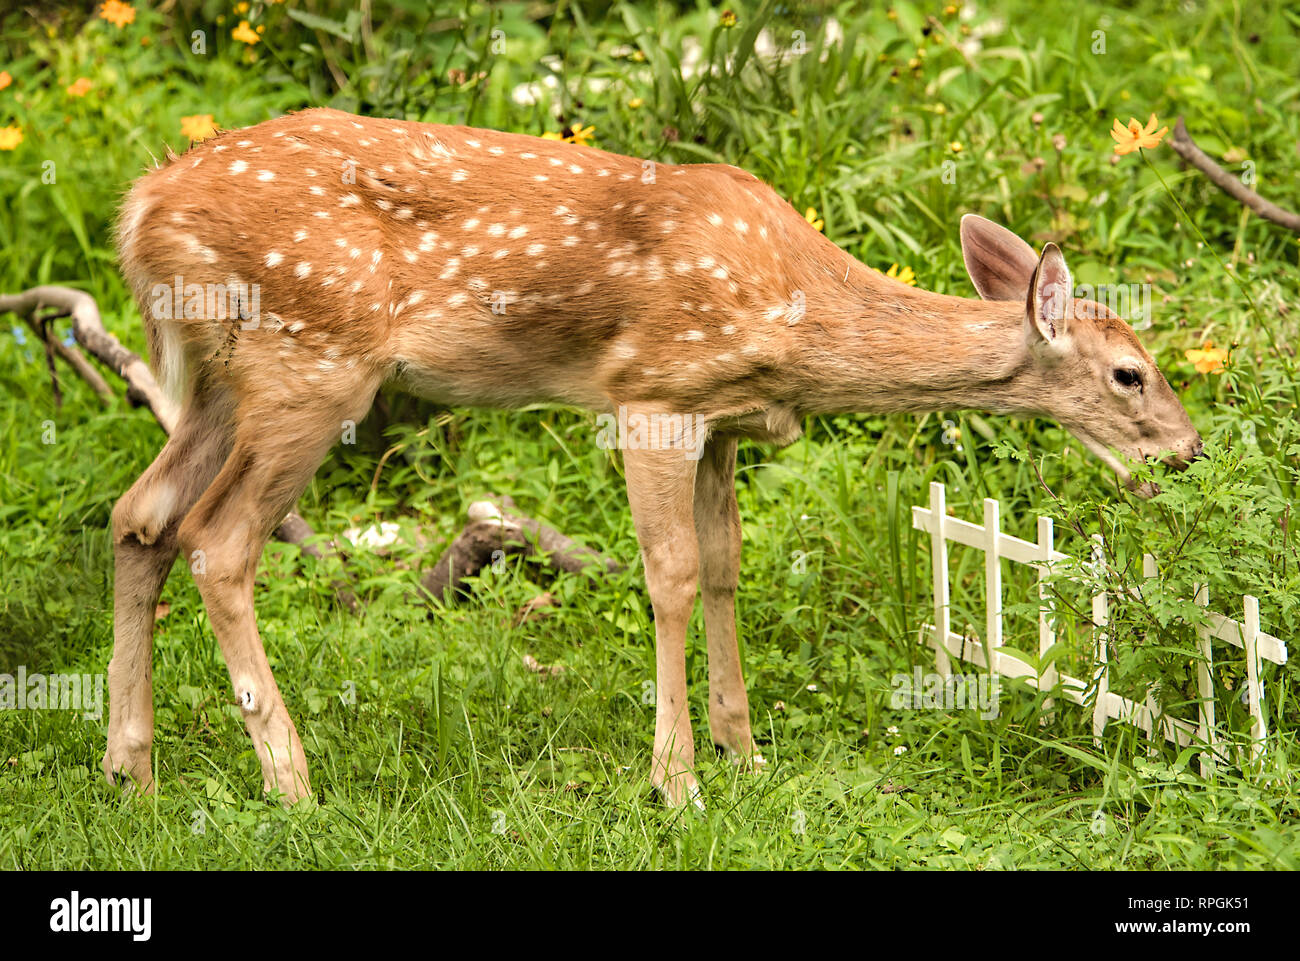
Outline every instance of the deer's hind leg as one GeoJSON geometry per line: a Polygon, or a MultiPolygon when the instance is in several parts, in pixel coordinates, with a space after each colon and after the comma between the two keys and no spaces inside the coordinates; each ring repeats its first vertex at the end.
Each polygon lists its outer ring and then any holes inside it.
{"type": "Polygon", "coordinates": [[[246,391],[246,396],[264,400],[240,407],[233,449],[218,475],[182,523],[178,535],[183,551],[196,559],[191,568],[228,669],[238,704],[262,768],[265,791],[279,793],[287,804],[311,794],[305,753],[268,663],[256,623],[254,607],[254,578],[264,545],[278,523],[298,499],[329,450],[349,424],[360,421],[368,411],[379,382],[379,375],[355,373],[340,376],[329,386],[298,386],[292,391],[246,391]]]}
{"type": "Polygon", "coordinates": [[[742,534],[735,485],[737,438],[733,435],[715,435],[709,438],[698,466],[695,481],[694,518],[699,547],[700,581],[707,636],[709,685],[709,721],[713,741],[739,763],[761,765],[766,762],[754,749],[747,692],[742,672],[736,631],[735,600],[739,576],[742,534]]]}
{"type": "Polygon", "coordinates": [[[230,448],[232,436],[232,401],[226,392],[198,387],[192,393],[174,431],[155,460],[119,500],[112,513],[112,532],[115,560],[114,609],[114,651],[108,667],[109,699],[109,732],[102,768],[110,783],[116,783],[119,774],[127,775],[126,787],[152,791],[151,749],[154,725],[152,693],[152,647],[156,605],[178,551],[177,533],[182,519],[217,474],[230,448]]]}

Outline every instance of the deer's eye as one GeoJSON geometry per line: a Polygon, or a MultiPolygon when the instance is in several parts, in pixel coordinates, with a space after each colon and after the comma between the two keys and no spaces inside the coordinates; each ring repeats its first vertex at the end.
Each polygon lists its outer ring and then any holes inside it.
{"type": "Polygon", "coordinates": [[[1125,387],[1140,387],[1142,383],[1141,372],[1135,369],[1123,368],[1116,368],[1113,374],[1116,382],[1125,387]]]}

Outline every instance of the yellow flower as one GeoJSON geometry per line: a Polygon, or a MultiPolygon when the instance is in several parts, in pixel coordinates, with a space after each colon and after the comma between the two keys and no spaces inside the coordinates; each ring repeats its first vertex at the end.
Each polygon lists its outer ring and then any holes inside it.
{"type": "Polygon", "coordinates": [[[1131,118],[1126,128],[1116,117],[1111,134],[1117,145],[1114,149],[1116,154],[1123,155],[1142,148],[1152,148],[1158,145],[1168,130],[1167,125],[1156,132],[1157,118],[1153,112],[1145,128],[1136,118],[1131,118]]]}
{"type": "Polygon", "coordinates": [[[247,20],[241,20],[239,24],[231,33],[232,39],[245,43],[251,46],[256,44],[261,40],[257,33],[253,30],[247,20]]]}
{"type": "Polygon", "coordinates": [[[106,0],[100,5],[99,17],[121,29],[126,25],[135,22],[136,12],[133,6],[120,0],[106,0]]]}
{"type": "Polygon", "coordinates": [[[1202,349],[1190,349],[1184,352],[1186,359],[1193,363],[1198,373],[1220,373],[1224,370],[1223,363],[1228,357],[1228,351],[1220,348],[1214,348],[1213,343],[1207,342],[1202,349]]]}
{"type": "Polygon", "coordinates": [[[824,220],[819,217],[816,208],[811,206],[806,209],[805,216],[806,221],[817,231],[823,231],[825,225],[824,220]]]}
{"type": "Polygon", "coordinates": [[[719,24],[724,28],[731,28],[736,26],[738,21],[737,15],[732,10],[726,10],[721,13],[719,20],[719,24]]]}
{"type": "Polygon", "coordinates": [[[0,71],[0,91],[11,85],[12,81],[12,75],[7,71],[0,71]]]}
{"type": "Polygon", "coordinates": [[[631,109],[639,109],[644,103],[643,98],[637,97],[628,101],[627,106],[631,109]]]}
{"type": "Polygon", "coordinates": [[[241,2],[235,4],[234,9],[236,13],[244,14],[248,12],[250,5],[246,0],[241,0],[241,2]]]}
{"type": "Polygon", "coordinates": [[[568,138],[571,142],[583,145],[589,145],[593,139],[595,126],[584,126],[581,124],[574,124],[570,129],[570,137],[568,138]]]}
{"type": "Polygon", "coordinates": [[[585,126],[580,123],[576,123],[566,127],[560,132],[546,132],[541,135],[543,139],[561,141],[583,145],[590,145],[594,134],[595,126],[585,126]]]}
{"type": "Polygon", "coordinates": [[[915,274],[910,266],[904,266],[900,267],[896,262],[886,271],[877,271],[904,284],[911,286],[917,286],[915,274]]]}
{"type": "Polygon", "coordinates": [[[213,115],[209,114],[185,116],[181,118],[181,134],[193,141],[198,142],[213,136],[216,132],[216,127],[213,115]]]}
{"type": "Polygon", "coordinates": [[[88,78],[80,77],[72,84],[66,87],[66,93],[71,96],[76,97],[83,97],[92,88],[93,84],[88,78]]]}
{"type": "Polygon", "coordinates": [[[956,153],[960,153],[964,150],[962,143],[958,141],[953,141],[948,145],[951,152],[956,153]]]}
{"type": "Polygon", "coordinates": [[[23,141],[23,133],[21,127],[15,126],[9,126],[7,127],[0,127],[0,150],[13,150],[23,141]]]}

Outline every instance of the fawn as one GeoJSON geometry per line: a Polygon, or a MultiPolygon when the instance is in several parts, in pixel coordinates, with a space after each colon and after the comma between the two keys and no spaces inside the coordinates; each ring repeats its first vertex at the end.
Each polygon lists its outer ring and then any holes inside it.
{"type": "Polygon", "coordinates": [[[861,264],[827,239],[758,178],[731,166],[660,164],[524,135],[354,116],[330,109],[310,109],[208,139],[137,180],[123,202],[116,234],[122,269],[142,307],[152,365],[183,411],[172,437],[112,512],[115,565],[115,650],[109,667],[110,719],[104,773],[152,790],[152,638],[155,606],[178,550],[204,563],[191,565],[262,769],[265,788],[290,803],[311,793],[303,748],[268,664],[255,621],[253,579],[267,537],[289,511],[348,422],[360,421],[385,380],[447,405],[510,406],[549,402],[642,418],[686,416],[701,429],[698,451],[677,443],[627,444],[623,455],[628,495],[655,615],[657,688],[652,782],[674,806],[697,798],[684,662],[685,635],[698,590],[702,591],[708,655],[708,717],[713,740],[742,762],[757,762],[733,619],[742,538],[733,478],[738,438],[787,445],[813,413],[977,409],[1053,417],[1128,481],[1124,458],[1186,462],[1201,453],[1201,439],[1167,382],[1128,325],[1100,303],[1076,299],[1062,252],[1049,242],[1040,256],[1010,231],[970,214],[960,223],[963,260],[981,300],[935,294],[904,285],[861,264]]]}

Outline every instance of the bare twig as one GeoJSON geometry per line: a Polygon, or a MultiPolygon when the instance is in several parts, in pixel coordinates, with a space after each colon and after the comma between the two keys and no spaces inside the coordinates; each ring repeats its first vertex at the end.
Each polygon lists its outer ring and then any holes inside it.
{"type": "Polygon", "coordinates": [[[1187,163],[1204,173],[1211,182],[1221,190],[1250,209],[1263,218],[1300,233],[1300,216],[1277,206],[1246,186],[1239,178],[1225,170],[1197,146],[1187,131],[1181,115],[1176,122],[1169,144],[1187,163]]]}
{"type": "Polygon", "coordinates": [[[75,346],[69,346],[59,340],[50,326],[54,321],[68,316],[65,312],[56,311],[43,316],[29,315],[24,318],[28,324],[38,335],[43,336],[47,344],[59,358],[66,362],[89,385],[106,407],[117,399],[117,395],[98,371],[75,346]]]}

